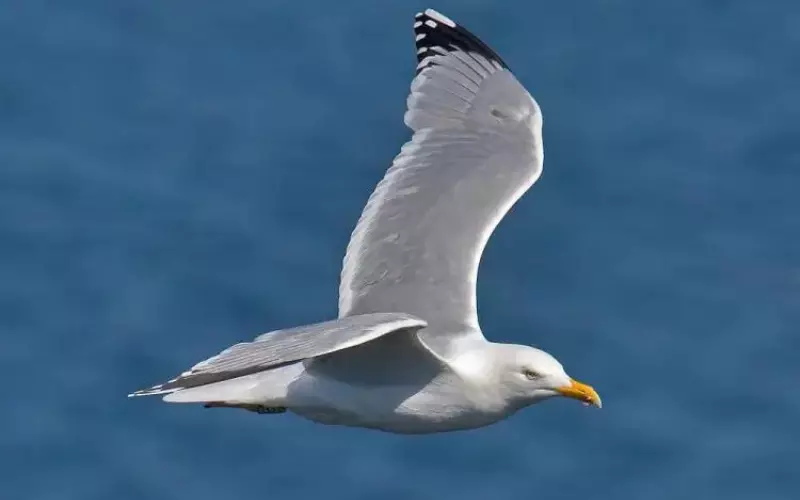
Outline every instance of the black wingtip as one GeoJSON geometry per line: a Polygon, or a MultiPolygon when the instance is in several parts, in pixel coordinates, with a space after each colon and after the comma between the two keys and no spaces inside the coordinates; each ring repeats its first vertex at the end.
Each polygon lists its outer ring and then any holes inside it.
{"type": "MultiPolygon", "coordinates": [[[[502,68],[509,69],[507,65],[498,54],[476,36],[447,17],[430,8],[424,12],[418,13],[415,17],[414,29],[417,49],[417,59],[420,65],[429,54],[430,49],[434,47],[440,47],[446,50],[457,49],[467,52],[477,53],[489,60],[498,63],[502,68]]],[[[423,70],[424,66],[418,66],[417,74],[423,70]]]]}

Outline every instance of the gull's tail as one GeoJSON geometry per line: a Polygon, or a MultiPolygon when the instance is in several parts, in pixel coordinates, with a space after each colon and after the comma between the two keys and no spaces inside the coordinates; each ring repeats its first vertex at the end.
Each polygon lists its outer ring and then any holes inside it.
{"type": "Polygon", "coordinates": [[[156,395],[163,395],[163,401],[174,403],[225,403],[211,406],[256,405],[268,407],[282,407],[287,405],[287,394],[289,385],[304,371],[303,363],[291,364],[239,377],[186,388],[172,385],[165,389],[168,384],[155,385],[151,388],[133,392],[129,397],[156,395]]]}

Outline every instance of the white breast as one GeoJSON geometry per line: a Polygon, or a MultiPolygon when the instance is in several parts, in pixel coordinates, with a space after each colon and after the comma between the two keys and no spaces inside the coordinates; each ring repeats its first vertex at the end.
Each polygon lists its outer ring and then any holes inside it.
{"type": "Polygon", "coordinates": [[[307,419],[324,424],[364,427],[400,433],[428,433],[479,427],[495,422],[503,416],[494,411],[488,411],[481,402],[473,399],[474,391],[453,373],[446,372],[423,387],[397,386],[356,386],[306,373],[293,383],[289,392],[289,410],[307,419]]]}

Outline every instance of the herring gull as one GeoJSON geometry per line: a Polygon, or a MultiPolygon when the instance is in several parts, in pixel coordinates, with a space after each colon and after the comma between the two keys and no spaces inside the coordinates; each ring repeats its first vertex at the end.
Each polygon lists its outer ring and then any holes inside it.
{"type": "Polygon", "coordinates": [[[162,395],[165,402],[202,403],[207,407],[234,407],[262,413],[290,412],[316,422],[369,428],[398,433],[430,433],[474,428],[492,424],[532,404],[560,394],[599,407],[602,403],[594,389],[569,377],[555,357],[534,347],[490,342],[484,336],[477,321],[476,280],[481,254],[491,233],[508,210],[540,176],[543,162],[542,117],[538,104],[512,74],[505,62],[476,36],[438,12],[430,9],[416,15],[414,26],[418,62],[403,121],[414,132],[369,199],[351,237],[343,263],[339,293],[339,319],[271,332],[228,348],[166,382],[130,395],[162,395]]]}

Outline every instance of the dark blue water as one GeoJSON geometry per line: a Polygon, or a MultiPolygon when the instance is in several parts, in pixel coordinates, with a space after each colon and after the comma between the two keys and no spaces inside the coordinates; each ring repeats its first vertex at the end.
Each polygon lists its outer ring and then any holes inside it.
{"type": "Polygon", "coordinates": [[[488,429],[414,438],[317,425],[288,416],[266,416],[124,398],[129,391],[164,379],[228,345],[268,330],[335,317],[338,270],[348,236],[369,193],[409,134],[401,120],[414,62],[411,23],[424,2],[211,0],[137,2],[10,0],[0,10],[0,375],[0,481],[3,500],[318,498],[365,499],[800,499],[800,331],[800,3],[793,1],[443,1],[433,5],[477,33],[498,50],[539,101],[545,113],[545,174],[499,228],[486,251],[478,288],[483,328],[491,339],[536,344],[557,355],[573,375],[598,387],[606,407],[596,412],[569,401],[549,401],[488,429]]]}

